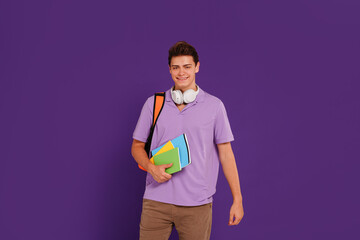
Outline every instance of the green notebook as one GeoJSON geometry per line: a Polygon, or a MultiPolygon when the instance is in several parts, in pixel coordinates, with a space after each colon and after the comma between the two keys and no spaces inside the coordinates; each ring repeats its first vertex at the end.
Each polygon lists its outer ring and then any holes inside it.
{"type": "Polygon", "coordinates": [[[165,170],[166,173],[171,174],[176,172],[181,171],[181,167],[179,153],[179,148],[175,148],[154,156],[154,161],[155,165],[159,165],[173,163],[173,165],[165,170]]]}

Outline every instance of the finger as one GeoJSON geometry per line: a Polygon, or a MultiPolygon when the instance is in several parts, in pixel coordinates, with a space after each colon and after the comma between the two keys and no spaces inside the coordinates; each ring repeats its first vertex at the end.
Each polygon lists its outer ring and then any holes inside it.
{"type": "Polygon", "coordinates": [[[236,217],[234,223],[234,225],[238,225],[240,223],[241,219],[240,217],[236,217]]]}
{"type": "Polygon", "coordinates": [[[170,174],[165,173],[164,178],[165,176],[166,180],[168,180],[173,176],[170,174]]]}
{"type": "Polygon", "coordinates": [[[238,222],[239,224],[242,220],[244,216],[244,213],[243,213],[239,215],[238,218],[238,222]]]}
{"type": "Polygon", "coordinates": [[[161,179],[161,183],[165,182],[169,180],[170,179],[165,176],[162,176],[161,179]]]}

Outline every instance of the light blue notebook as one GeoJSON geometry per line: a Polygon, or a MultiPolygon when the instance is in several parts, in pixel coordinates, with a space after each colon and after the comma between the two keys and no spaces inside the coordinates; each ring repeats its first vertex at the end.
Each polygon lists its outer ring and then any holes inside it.
{"type": "MultiPolygon", "coordinates": [[[[185,133],[171,140],[172,145],[173,143],[174,148],[179,148],[179,152],[180,158],[181,168],[182,168],[190,164],[191,162],[190,151],[189,146],[186,135],[185,133]]],[[[163,144],[163,145],[151,151],[153,157],[165,144],[163,144]]]]}

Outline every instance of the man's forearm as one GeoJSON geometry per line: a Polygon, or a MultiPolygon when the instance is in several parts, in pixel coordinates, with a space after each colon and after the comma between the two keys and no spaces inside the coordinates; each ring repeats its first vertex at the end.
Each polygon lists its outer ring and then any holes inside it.
{"type": "Polygon", "coordinates": [[[228,182],[231,191],[233,196],[234,202],[242,203],[242,198],[239,179],[238,172],[236,164],[234,155],[230,143],[226,143],[224,144],[220,144],[219,147],[219,155],[223,170],[225,176],[228,182]]]}
{"type": "Polygon", "coordinates": [[[133,157],[137,163],[141,166],[147,171],[149,172],[149,171],[153,164],[150,162],[145,150],[142,146],[133,146],[131,152],[133,157]]]}
{"type": "Polygon", "coordinates": [[[241,203],[242,203],[242,197],[241,192],[239,179],[235,158],[231,159],[228,159],[224,161],[223,160],[222,166],[224,174],[227,180],[231,190],[234,202],[241,203]]]}

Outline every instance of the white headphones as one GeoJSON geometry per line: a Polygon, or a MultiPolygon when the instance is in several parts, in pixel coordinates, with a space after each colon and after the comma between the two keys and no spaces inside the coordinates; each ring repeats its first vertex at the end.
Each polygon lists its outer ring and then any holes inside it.
{"type": "Polygon", "coordinates": [[[190,89],[186,90],[183,94],[180,90],[174,90],[173,91],[174,87],[171,88],[171,96],[173,100],[176,104],[180,104],[184,103],[186,104],[192,102],[196,99],[197,94],[199,93],[199,89],[200,89],[198,85],[196,85],[197,89],[197,91],[192,90],[194,89],[190,89]]]}

